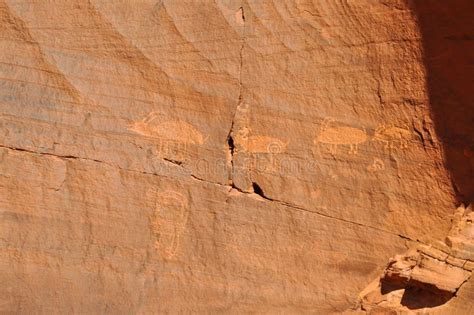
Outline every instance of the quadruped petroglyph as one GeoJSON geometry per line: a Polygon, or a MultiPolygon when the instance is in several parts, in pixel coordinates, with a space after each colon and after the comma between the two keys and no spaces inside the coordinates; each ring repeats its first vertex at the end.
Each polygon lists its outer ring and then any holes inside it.
{"type": "Polygon", "coordinates": [[[328,146],[329,150],[332,154],[336,154],[339,146],[345,146],[349,147],[348,154],[357,154],[359,145],[366,142],[369,138],[367,132],[364,130],[347,126],[336,124],[334,119],[330,118],[326,118],[322,123],[320,132],[314,141],[315,144],[320,145],[328,146]]]}
{"type": "Polygon", "coordinates": [[[160,121],[160,115],[155,112],[150,112],[143,120],[130,124],[128,129],[134,132],[144,136],[156,139],[159,141],[158,146],[158,153],[165,156],[170,156],[179,159],[183,158],[189,149],[189,145],[202,145],[206,140],[201,132],[189,123],[180,120],[174,121],[160,121]]]}
{"type": "Polygon", "coordinates": [[[403,128],[397,127],[393,125],[381,125],[376,128],[374,137],[373,138],[374,141],[378,141],[383,143],[385,149],[393,149],[398,147],[402,149],[408,148],[409,141],[414,139],[414,134],[410,130],[403,128]]]}
{"type": "Polygon", "coordinates": [[[253,160],[253,167],[263,170],[273,172],[279,170],[279,165],[277,156],[282,153],[286,152],[289,142],[289,141],[284,142],[280,139],[268,136],[262,135],[254,135],[246,138],[246,141],[243,142],[242,149],[246,152],[252,154],[253,160]],[[269,161],[265,162],[265,158],[268,157],[269,161]],[[262,162],[264,162],[261,166],[262,162]]]}
{"type": "MultiPolygon", "coordinates": [[[[357,154],[359,145],[371,141],[379,142],[383,144],[385,149],[404,149],[408,148],[410,141],[415,140],[415,133],[408,128],[396,126],[392,124],[388,125],[383,124],[378,126],[375,130],[373,136],[370,136],[364,128],[357,128],[346,126],[337,122],[332,118],[326,118],[321,125],[320,134],[315,138],[314,142],[316,145],[328,147],[331,154],[336,154],[339,146],[348,146],[349,148],[348,154],[357,154]]],[[[374,167],[380,168],[380,164],[378,161],[374,167]]]]}
{"type": "Polygon", "coordinates": [[[247,152],[252,153],[262,153],[277,154],[285,152],[290,141],[284,142],[277,138],[267,136],[259,135],[255,136],[250,136],[247,141],[244,145],[247,152]]]}
{"type": "Polygon", "coordinates": [[[189,213],[188,199],[183,195],[174,191],[164,191],[156,194],[156,207],[151,219],[151,228],[156,238],[155,247],[163,257],[170,259],[176,256],[179,246],[181,237],[185,229],[189,213]]]}

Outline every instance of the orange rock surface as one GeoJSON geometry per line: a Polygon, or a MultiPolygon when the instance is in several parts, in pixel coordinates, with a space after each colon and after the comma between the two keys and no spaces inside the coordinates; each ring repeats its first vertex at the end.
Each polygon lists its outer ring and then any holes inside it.
{"type": "Polygon", "coordinates": [[[438,1],[434,0],[185,0],[89,0],[20,1],[0,0],[0,284],[0,313],[100,313],[121,314],[176,313],[250,313],[435,312],[472,315],[474,294],[472,213],[468,206],[474,199],[474,40],[474,3],[469,0],[438,1]],[[393,291],[383,293],[382,282],[388,280],[393,291]]]}

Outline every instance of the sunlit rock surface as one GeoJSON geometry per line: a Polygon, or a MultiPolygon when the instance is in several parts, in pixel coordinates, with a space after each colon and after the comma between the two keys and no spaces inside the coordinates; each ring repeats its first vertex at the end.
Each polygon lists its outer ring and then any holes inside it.
{"type": "MultiPolygon", "coordinates": [[[[434,287],[457,295],[442,302],[453,311],[470,313],[474,294],[474,282],[466,280],[466,261],[472,260],[472,244],[464,241],[473,234],[451,233],[459,204],[472,202],[472,168],[474,164],[472,93],[472,2],[454,1],[351,0],[253,1],[103,0],[19,1],[1,0],[0,9],[0,311],[10,313],[325,313],[361,310],[359,293],[383,272],[390,258],[422,245],[431,250],[441,241],[452,250],[443,262],[420,249],[414,263],[397,275],[434,287]],[[450,262],[446,259],[463,259],[464,268],[450,262]],[[420,267],[420,256],[429,260],[428,268],[420,267]]],[[[427,303],[415,306],[420,309],[433,306],[427,303]]],[[[396,295],[390,301],[400,303],[396,295]]]]}

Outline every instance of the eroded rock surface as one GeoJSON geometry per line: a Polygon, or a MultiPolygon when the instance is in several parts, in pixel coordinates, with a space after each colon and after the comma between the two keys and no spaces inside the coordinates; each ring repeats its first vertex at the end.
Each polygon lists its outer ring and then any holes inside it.
{"type": "Polygon", "coordinates": [[[474,213],[471,208],[460,207],[454,218],[453,227],[444,242],[440,241],[431,246],[421,244],[402,255],[398,255],[391,259],[380,278],[371,283],[360,295],[360,309],[374,314],[379,312],[388,313],[410,313],[413,309],[420,313],[469,313],[472,309],[472,303],[467,303],[461,307],[455,303],[446,303],[452,299],[456,300],[456,294],[471,278],[474,268],[474,213]]]}
{"type": "MultiPolygon", "coordinates": [[[[114,1],[104,0],[14,1],[0,0],[0,251],[0,311],[10,313],[320,313],[342,312],[356,305],[359,292],[382,271],[388,259],[422,242],[428,246],[448,234],[459,197],[446,164],[431,105],[422,29],[411,1],[391,0],[305,0],[299,1],[243,0],[189,1],[167,0],[114,1]]],[[[444,260],[417,249],[414,257],[394,261],[392,278],[432,285],[457,296],[446,302],[466,311],[472,302],[472,280],[455,289],[468,270],[472,246],[464,242],[465,234],[452,232],[445,244],[450,250],[435,247],[448,258],[444,260]],[[442,276],[446,271],[454,276],[446,279],[442,276]]],[[[458,169],[454,182],[461,176],[463,189],[469,182],[458,169]]]]}

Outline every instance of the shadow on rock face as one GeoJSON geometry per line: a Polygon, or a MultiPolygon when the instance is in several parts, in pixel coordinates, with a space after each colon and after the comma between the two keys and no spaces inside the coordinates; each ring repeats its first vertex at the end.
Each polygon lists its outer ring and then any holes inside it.
{"type": "Polygon", "coordinates": [[[418,286],[415,285],[411,286],[407,283],[393,283],[381,280],[381,293],[385,295],[395,291],[402,290],[403,292],[400,302],[400,305],[412,310],[426,308],[430,308],[442,305],[448,302],[455,294],[437,289],[436,287],[425,284],[418,286]]]}
{"type": "Polygon", "coordinates": [[[430,289],[415,287],[408,287],[405,291],[401,301],[401,305],[405,306],[409,309],[413,310],[425,308],[431,308],[442,305],[448,302],[454,295],[451,293],[440,290],[438,290],[434,287],[430,289]]]}
{"type": "Polygon", "coordinates": [[[474,0],[452,0],[448,1],[430,0],[408,0],[413,11],[418,21],[422,37],[425,64],[427,72],[427,79],[431,110],[437,133],[442,142],[445,155],[446,165],[451,174],[459,202],[468,204],[474,201],[474,0]]]}

